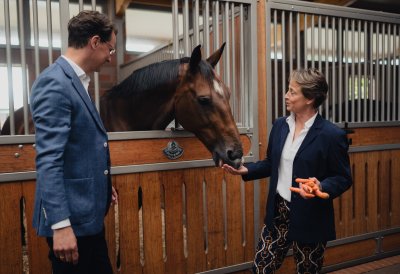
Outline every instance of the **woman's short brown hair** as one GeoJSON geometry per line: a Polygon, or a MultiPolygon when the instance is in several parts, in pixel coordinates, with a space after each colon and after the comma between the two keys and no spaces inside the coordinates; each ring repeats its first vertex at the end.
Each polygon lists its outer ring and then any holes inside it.
{"type": "Polygon", "coordinates": [[[314,105],[313,103],[314,108],[318,108],[325,100],[327,96],[328,89],[329,89],[325,76],[318,70],[314,68],[307,69],[299,69],[292,71],[290,75],[289,80],[294,80],[301,88],[302,93],[306,98],[311,100],[314,99],[314,105]]]}

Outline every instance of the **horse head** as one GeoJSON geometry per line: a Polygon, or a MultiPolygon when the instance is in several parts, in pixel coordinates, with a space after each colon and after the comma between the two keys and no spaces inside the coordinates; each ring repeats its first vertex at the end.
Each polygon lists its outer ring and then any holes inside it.
{"type": "Polygon", "coordinates": [[[225,44],[206,60],[202,60],[200,45],[195,48],[191,55],[189,63],[183,64],[180,73],[180,81],[174,101],[175,115],[176,120],[187,130],[194,133],[203,143],[212,154],[216,166],[221,166],[224,162],[236,168],[240,166],[242,160],[243,152],[240,136],[229,105],[230,90],[215,72],[214,67],[218,62],[222,54],[225,44]]]}

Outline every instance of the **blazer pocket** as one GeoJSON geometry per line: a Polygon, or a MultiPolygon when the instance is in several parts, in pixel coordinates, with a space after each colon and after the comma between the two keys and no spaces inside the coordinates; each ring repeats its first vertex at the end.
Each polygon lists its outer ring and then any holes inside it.
{"type": "Polygon", "coordinates": [[[92,221],[96,215],[95,208],[94,183],[93,178],[85,178],[81,179],[64,179],[67,197],[71,214],[70,219],[71,223],[76,225],[81,224],[88,223],[92,221]]]}

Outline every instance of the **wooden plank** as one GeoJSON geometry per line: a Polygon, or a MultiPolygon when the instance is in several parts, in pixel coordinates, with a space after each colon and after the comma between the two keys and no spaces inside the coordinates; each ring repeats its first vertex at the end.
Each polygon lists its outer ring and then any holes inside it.
{"type": "Polygon", "coordinates": [[[116,214],[115,207],[117,206],[110,206],[109,210],[106,216],[104,221],[105,227],[105,237],[107,244],[109,257],[114,273],[116,273],[117,267],[117,262],[116,237],[115,214],[116,214]]]}
{"type": "Polygon", "coordinates": [[[161,202],[160,181],[158,172],[141,173],[140,176],[140,186],[142,187],[143,199],[143,204],[142,208],[143,216],[143,226],[144,248],[144,273],[165,273],[164,265],[163,246],[161,202]]]}
{"type": "Polygon", "coordinates": [[[376,250],[376,239],[369,239],[353,243],[336,246],[327,248],[325,252],[324,266],[327,266],[345,262],[348,261],[362,258],[374,255],[376,250]]]}
{"type": "Polygon", "coordinates": [[[26,171],[35,170],[35,151],[31,144],[24,144],[22,150],[17,143],[14,145],[0,145],[0,173],[11,172],[19,172],[26,171]],[[18,153],[19,157],[14,156],[18,153]]]}
{"type": "Polygon", "coordinates": [[[165,273],[177,274],[182,273],[186,273],[186,261],[184,255],[183,212],[183,196],[182,192],[184,180],[183,177],[183,173],[180,169],[175,171],[161,172],[162,179],[162,183],[165,193],[165,226],[166,252],[165,273]]]}
{"type": "Polygon", "coordinates": [[[125,12],[129,5],[132,1],[130,0],[115,0],[115,12],[117,16],[122,16],[126,13],[125,12]]]}
{"type": "Polygon", "coordinates": [[[119,195],[118,211],[119,221],[119,239],[120,261],[121,265],[120,272],[122,274],[137,273],[142,273],[142,266],[140,260],[140,250],[139,227],[139,206],[138,202],[139,180],[139,174],[131,174],[127,175],[123,175],[113,176],[114,184],[119,195]]]}
{"type": "Polygon", "coordinates": [[[205,171],[206,193],[207,201],[207,229],[208,233],[207,246],[207,270],[218,268],[226,265],[224,245],[224,222],[223,201],[222,186],[223,176],[222,171],[214,168],[206,168],[205,171]]]}
{"type": "MultiPolygon", "coordinates": [[[[254,236],[255,232],[254,221],[254,186],[253,182],[243,182],[245,190],[245,261],[251,261],[254,259],[255,249],[255,243],[254,236]]],[[[256,230],[258,236],[258,227],[256,230]]]]}
{"type": "Polygon", "coordinates": [[[365,153],[367,160],[367,172],[366,183],[367,191],[366,224],[367,232],[377,231],[379,226],[378,225],[378,182],[379,178],[378,173],[378,168],[379,152],[372,152],[370,153],[365,153]]]}
{"type": "Polygon", "coordinates": [[[354,198],[353,204],[354,203],[353,215],[354,223],[354,229],[353,234],[361,234],[366,233],[366,202],[367,198],[366,187],[366,180],[365,176],[366,170],[366,164],[365,153],[356,153],[352,155],[352,163],[354,167],[352,177],[353,175],[353,187],[352,185],[354,198]]]}
{"type": "Polygon", "coordinates": [[[400,233],[395,233],[397,234],[386,235],[388,236],[383,237],[382,246],[382,252],[397,251],[395,250],[400,251],[400,233]]]}
{"type": "Polygon", "coordinates": [[[203,194],[204,168],[197,168],[195,169],[188,169],[184,170],[184,179],[186,190],[186,200],[187,236],[187,273],[194,273],[204,271],[207,269],[205,245],[204,225],[205,227],[203,209],[203,194]]]}
{"type": "Polygon", "coordinates": [[[392,163],[391,176],[391,196],[390,200],[391,204],[391,227],[400,227],[400,208],[398,203],[398,197],[400,197],[400,150],[396,150],[398,151],[391,151],[391,159],[392,163]]]}
{"type": "Polygon", "coordinates": [[[48,258],[48,254],[49,250],[45,237],[41,237],[37,236],[36,232],[32,225],[33,213],[34,207],[35,189],[36,181],[24,181],[22,184],[22,188],[23,196],[25,200],[25,207],[27,226],[28,249],[29,267],[29,274],[36,274],[51,273],[51,264],[48,258]]]}
{"type": "Polygon", "coordinates": [[[227,229],[226,258],[226,265],[232,265],[244,262],[244,245],[243,247],[244,239],[244,230],[242,218],[242,208],[246,205],[242,204],[241,192],[241,177],[225,173],[224,177],[226,184],[226,201],[227,223],[227,229]]]}
{"type": "Polygon", "coordinates": [[[380,163],[379,174],[379,186],[378,184],[379,201],[378,205],[379,211],[379,229],[385,229],[390,227],[390,203],[389,199],[390,195],[390,175],[391,171],[390,162],[390,152],[386,151],[381,151],[379,154],[380,158],[379,163],[380,163]]]}
{"type": "Polygon", "coordinates": [[[398,144],[400,139],[400,127],[375,127],[371,128],[355,128],[353,133],[348,136],[352,141],[352,146],[361,146],[359,145],[366,146],[370,145],[389,144],[398,144]]]}
{"type": "Polygon", "coordinates": [[[0,237],[1,241],[0,250],[0,273],[23,273],[22,254],[21,227],[20,204],[20,200],[22,196],[21,187],[21,182],[13,182],[15,183],[0,184],[0,237]]]}
{"type": "MultiPolygon", "coordinates": [[[[195,137],[180,137],[172,139],[168,138],[160,139],[119,140],[110,141],[110,149],[111,161],[113,166],[135,165],[145,164],[175,162],[211,159],[211,154],[199,140],[195,137]],[[184,150],[183,156],[175,160],[170,160],[164,155],[163,150],[171,140],[175,140],[184,150]]],[[[35,151],[31,144],[24,144],[22,149],[15,145],[0,145],[0,173],[10,172],[35,171],[35,151]],[[19,158],[15,157],[15,153],[19,153],[19,158]]],[[[248,155],[251,145],[251,139],[246,135],[241,135],[241,139],[243,147],[244,155],[248,155]]]]}

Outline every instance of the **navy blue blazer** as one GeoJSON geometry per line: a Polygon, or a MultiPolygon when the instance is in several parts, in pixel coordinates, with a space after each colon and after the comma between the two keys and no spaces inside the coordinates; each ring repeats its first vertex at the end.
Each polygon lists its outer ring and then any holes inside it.
{"type": "MultiPolygon", "coordinates": [[[[352,186],[351,172],[348,153],[348,141],[345,132],[330,122],[324,119],[318,114],[313,125],[309,130],[296,155],[293,162],[292,187],[298,187],[295,178],[303,178],[316,177],[322,184],[322,191],[329,193],[330,198],[326,200],[317,197],[310,199],[304,199],[296,193],[291,193],[290,214],[290,222],[288,235],[289,239],[305,243],[323,242],[335,239],[335,229],[333,200],[352,186]]],[[[244,164],[248,169],[248,174],[243,176],[244,181],[269,177],[269,191],[266,208],[265,224],[271,228],[274,216],[275,198],[277,192],[278,172],[282,150],[289,132],[289,127],[286,121],[286,117],[281,117],[274,122],[269,138],[266,159],[254,163],[244,164]]]]}
{"type": "Polygon", "coordinates": [[[50,226],[69,217],[73,229],[76,236],[85,236],[99,233],[103,229],[104,217],[108,210],[111,199],[110,159],[107,134],[97,110],[89,97],[80,80],[68,62],[60,56],[54,63],[43,71],[36,80],[32,87],[30,102],[31,110],[35,126],[36,160],[36,170],[37,174],[36,183],[35,203],[33,217],[33,225],[39,235],[48,237],[54,235],[50,226]]]}

